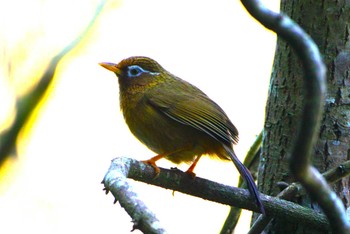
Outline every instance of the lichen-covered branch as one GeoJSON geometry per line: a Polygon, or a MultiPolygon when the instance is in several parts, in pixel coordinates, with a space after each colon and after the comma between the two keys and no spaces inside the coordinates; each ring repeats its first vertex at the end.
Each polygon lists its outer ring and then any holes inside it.
{"type": "Polygon", "coordinates": [[[248,12],[262,24],[275,32],[292,46],[301,61],[303,65],[305,75],[304,78],[304,104],[299,128],[291,154],[290,161],[290,165],[291,171],[297,180],[302,184],[313,199],[318,202],[321,207],[330,221],[333,233],[350,233],[350,225],[345,212],[343,204],[321,175],[310,163],[314,145],[315,145],[322,115],[326,88],[326,70],[317,46],[310,37],[303,29],[288,17],[282,14],[276,13],[268,9],[259,0],[241,0],[248,12]]]}
{"type": "MultiPolygon", "coordinates": [[[[173,169],[169,170],[161,168],[159,176],[155,178],[155,173],[153,167],[145,164],[134,159],[120,157],[113,160],[110,168],[105,177],[104,182],[106,189],[112,191],[112,193],[125,209],[134,209],[140,205],[143,206],[141,199],[134,199],[135,192],[131,192],[131,197],[124,195],[123,190],[128,184],[125,175],[129,178],[168,189],[199,197],[210,201],[251,210],[256,212],[260,211],[250,196],[247,190],[224,185],[197,177],[193,178],[187,174],[177,169],[173,169]],[[132,206],[127,208],[125,204],[132,204],[132,206]]],[[[316,212],[311,209],[303,207],[297,204],[276,198],[261,194],[261,198],[266,210],[268,216],[276,217],[287,220],[290,222],[296,222],[304,224],[320,230],[328,230],[329,226],[327,219],[324,215],[316,212]]],[[[135,229],[145,222],[139,222],[139,217],[129,213],[129,214],[136,223],[135,229]]],[[[159,223],[154,221],[158,227],[159,223]]]]}
{"type": "Polygon", "coordinates": [[[138,229],[145,233],[153,233],[157,234],[166,233],[165,229],[161,227],[161,225],[159,221],[149,208],[147,207],[131,186],[126,180],[132,170],[130,167],[133,165],[129,158],[115,158],[112,162],[110,167],[102,182],[105,186],[105,190],[111,192],[115,198],[115,202],[119,201],[121,205],[132,218],[134,225],[133,229],[138,229]]]}

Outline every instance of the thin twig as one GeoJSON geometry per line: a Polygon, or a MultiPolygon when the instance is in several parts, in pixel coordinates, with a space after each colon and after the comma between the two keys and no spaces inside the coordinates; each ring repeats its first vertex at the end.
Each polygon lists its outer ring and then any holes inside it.
{"type": "Polygon", "coordinates": [[[45,93],[51,82],[52,81],[58,64],[64,56],[72,50],[79,42],[84,35],[86,35],[96,20],[98,16],[102,10],[107,0],[102,0],[98,7],[97,7],[94,15],[87,26],[85,30],[74,40],[59,53],[53,57],[48,66],[46,70],[34,88],[26,94],[18,98],[16,102],[16,113],[12,125],[7,129],[0,133],[0,167],[4,161],[9,154],[15,149],[17,137],[33,111],[45,93]]]}
{"type": "Polygon", "coordinates": [[[304,104],[299,129],[291,155],[290,160],[290,165],[291,171],[297,180],[300,181],[312,198],[317,201],[329,219],[333,233],[350,233],[350,226],[343,204],[318,171],[310,164],[313,148],[316,142],[323,110],[324,100],[326,89],[326,70],[317,46],[310,37],[304,30],[288,17],[282,14],[276,13],[268,9],[259,0],[240,0],[251,15],[266,27],[274,31],[292,46],[303,64],[305,74],[304,79],[304,104]]]}
{"type": "MultiPolygon", "coordinates": [[[[130,202],[131,197],[120,195],[116,192],[120,189],[118,186],[126,186],[127,182],[124,176],[117,178],[122,174],[132,179],[161,187],[168,189],[173,190],[219,203],[242,208],[257,212],[261,211],[252,200],[247,190],[224,185],[197,177],[193,178],[181,171],[176,169],[169,170],[161,168],[160,174],[155,179],[155,173],[153,167],[145,164],[134,159],[126,158],[117,158],[112,161],[112,164],[117,164],[117,166],[111,166],[104,180],[105,185],[108,190],[114,191],[113,194],[117,200],[126,199],[128,200],[120,204],[126,209],[132,209],[131,207],[127,208],[123,205],[130,202]],[[111,181],[118,181],[112,187],[111,181]],[[123,170],[121,173],[114,170],[123,170]]],[[[313,210],[288,201],[261,194],[261,198],[267,214],[271,216],[297,223],[301,223],[305,225],[310,226],[318,230],[329,230],[329,225],[326,217],[322,214],[318,213],[313,210]]],[[[138,203],[133,203],[134,208],[138,206],[138,203]]],[[[130,216],[135,220],[139,220],[132,216],[130,216]]]]}

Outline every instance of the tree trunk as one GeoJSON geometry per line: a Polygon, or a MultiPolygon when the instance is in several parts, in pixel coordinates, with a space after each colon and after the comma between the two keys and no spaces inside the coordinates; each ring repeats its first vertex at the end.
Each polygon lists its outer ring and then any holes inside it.
{"type": "MultiPolygon", "coordinates": [[[[281,11],[287,14],[302,27],[315,41],[323,55],[324,61],[327,67],[327,86],[328,92],[325,105],[324,117],[321,124],[320,133],[313,159],[314,166],[323,172],[350,158],[350,55],[350,2],[345,0],[336,1],[298,0],[291,1],[283,0],[281,4],[281,11]]],[[[274,196],[281,192],[276,183],[282,181],[289,183],[294,181],[289,172],[288,157],[298,125],[303,99],[303,89],[302,78],[304,74],[300,63],[291,47],[282,40],[278,39],[266,111],[266,117],[261,161],[259,175],[259,187],[262,192],[274,196]]],[[[268,228],[266,233],[320,233],[307,227],[278,220],[274,220],[268,228]]],[[[347,178],[332,186],[347,208],[350,204],[349,179],[347,178]]],[[[317,204],[311,202],[308,197],[299,197],[294,201],[319,211],[317,204]]]]}

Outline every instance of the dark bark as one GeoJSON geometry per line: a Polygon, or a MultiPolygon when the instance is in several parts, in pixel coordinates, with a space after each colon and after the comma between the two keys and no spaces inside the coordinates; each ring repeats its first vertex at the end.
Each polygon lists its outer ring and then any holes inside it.
{"type": "MultiPolygon", "coordinates": [[[[350,151],[350,111],[349,107],[350,99],[349,91],[350,77],[350,38],[349,34],[350,28],[350,5],[345,1],[307,1],[282,1],[280,9],[303,27],[306,32],[314,39],[324,57],[328,72],[327,74],[328,92],[326,100],[324,117],[321,124],[320,137],[317,143],[312,163],[322,172],[336,166],[342,162],[349,159],[350,151]]],[[[261,164],[263,169],[259,173],[259,183],[261,192],[274,196],[280,192],[276,182],[284,181],[289,183],[294,181],[289,172],[288,158],[290,150],[293,144],[293,137],[296,133],[303,101],[301,97],[303,93],[302,82],[304,73],[300,63],[291,47],[279,38],[277,45],[273,72],[271,78],[268,103],[266,109],[266,117],[261,164]]],[[[280,220],[274,220],[268,229],[267,233],[321,233],[303,225],[293,224],[280,220]]],[[[349,207],[349,179],[346,178],[337,183],[333,187],[342,200],[345,206],[349,207]]],[[[296,201],[304,206],[319,210],[318,205],[313,203],[307,196],[299,197],[296,201]]]]}

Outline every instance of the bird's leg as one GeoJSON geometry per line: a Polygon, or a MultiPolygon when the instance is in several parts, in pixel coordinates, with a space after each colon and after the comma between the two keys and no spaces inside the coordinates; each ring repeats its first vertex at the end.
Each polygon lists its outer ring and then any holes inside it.
{"type": "Polygon", "coordinates": [[[157,161],[163,158],[167,155],[169,154],[160,154],[155,156],[150,159],[146,160],[142,160],[142,162],[147,164],[153,167],[155,171],[156,175],[155,177],[157,177],[159,175],[160,171],[159,167],[156,165],[156,161],[157,161]]]}
{"type": "Polygon", "coordinates": [[[186,174],[190,175],[193,179],[196,175],[193,171],[198,162],[201,157],[201,155],[200,155],[198,156],[197,156],[191,165],[186,172],[186,174]]]}
{"type": "MultiPolygon", "coordinates": [[[[181,148],[167,153],[159,154],[155,156],[154,157],[147,160],[143,160],[142,162],[152,166],[154,169],[156,173],[155,179],[159,175],[160,171],[159,167],[156,164],[156,163],[158,160],[168,156],[172,154],[178,153],[187,149],[189,147],[184,147],[186,148],[181,148]]],[[[200,157],[197,157],[194,161],[190,167],[190,168],[185,172],[193,177],[194,177],[197,175],[193,173],[193,170],[197,163],[200,157]]]]}
{"type": "MultiPolygon", "coordinates": [[[[159,154],[155,156],[148,160],[144,160],[141,162],[148,164],[152,166],[155,170],[156,175],[155,178],[159,176],[160,171],[159,167],[156,165],[156,161],[157,161],[163,158],[178,152],[184,151],[184,148],[182,148],[171,152],[159,154]]],[[[192,171],[194,169],[195,165],[192,167],[192,171]]],[[[190,174],[194,174],[191,170],[190,174]]],[[[196,161],[200,160],[198,159],[194,160],[196,161]]]]}

